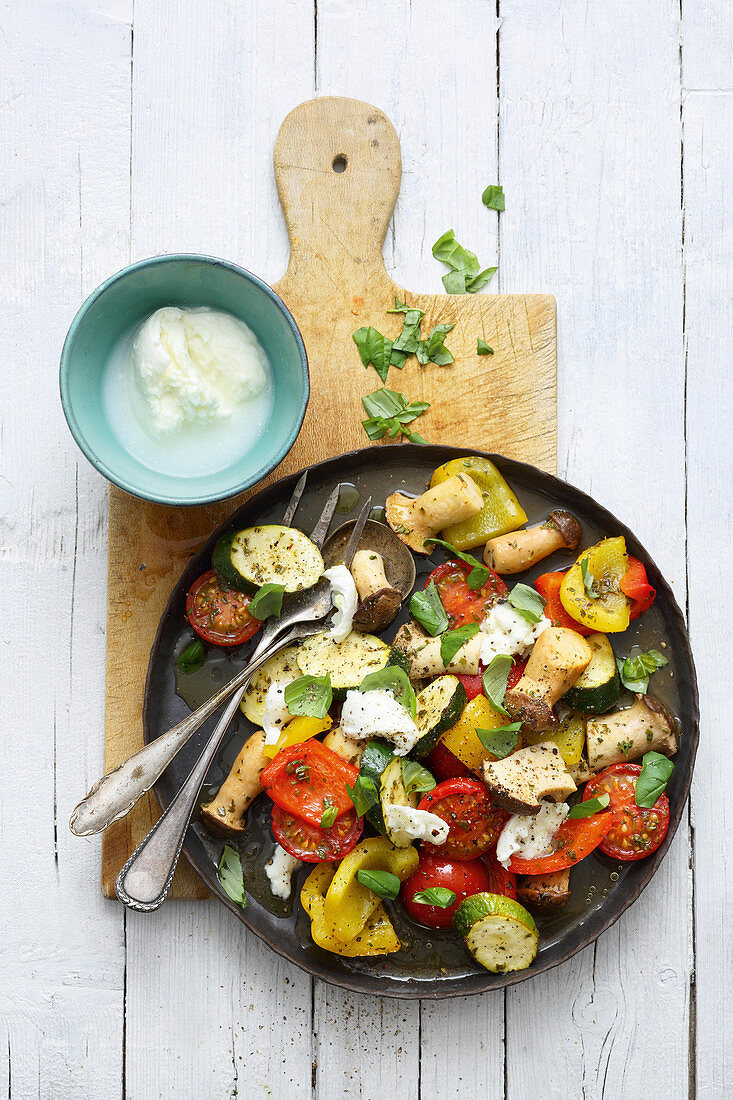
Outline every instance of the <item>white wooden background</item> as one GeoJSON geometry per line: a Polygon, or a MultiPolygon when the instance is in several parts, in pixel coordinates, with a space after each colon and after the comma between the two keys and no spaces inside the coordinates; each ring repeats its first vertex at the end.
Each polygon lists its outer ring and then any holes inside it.
{"type": "Polygon", "coordinates": [[[563,1097],[725,1098],[733,1095],[733,889],[727,840],[733,831],[725,653],[730,633],[731,405],[728,381],[733,313],[733,16],[726,0],[136,0],[0,0],[0,454],[2,606],[0,796],[0,1094],[13,1098],[251,1097],[388,1100],[563,1097]],[[702,738],[689,816],[652,886],[611,931],[565,965],[507,992],[439,1004],[378,1001],[333,990],[278,959],[217,903],[170,903],[157,916],[132,916],[98,894],[99,843],[74,840],[66,829],[70,808],[102,769],[107,486],[78,453],[61,418],[56,369],[64,333],[79,303],[103,277],[132,260],[164,251],[197,250],[232,258],[273,280],[285,270],[286,242],[271,171],[271,146],[285,112],[315,93],[358,96],[382,107],[398,127],[404,162],[402,192],[385,249],[390,272],[405,286],[439,292],[442,269],[429,255],[432,242],[449,227],[487,263],[498,257],[500,291],[551,291],[558,299],[560,343],[559,473],[600,498],[634,528],[665,570],[689,619],[702,690],[702,738]],[[485,184],[498,181],[506,188],[507,210],[499,219],[479,202],[485,184]]]}

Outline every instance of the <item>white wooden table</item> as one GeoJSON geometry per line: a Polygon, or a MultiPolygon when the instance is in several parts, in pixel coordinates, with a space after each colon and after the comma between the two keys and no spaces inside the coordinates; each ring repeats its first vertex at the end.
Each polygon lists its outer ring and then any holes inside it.
{"type": "Polygon", "coordinates": [[[3,616],[0,858],[0,1094],[13,1098],[253,1097],[386,1100],[565,1097],[723,1098],[733,1096],[733,902],[730,720],[723,706],[730,679],[731,404],[729,382],[733,320],[733,19],[727,0],[199,0],[93,0],[1,0],[0,9],[0,467],[3,616]],[[657,877],[634,907],[594,945],[564,965],[506,992],[439,1004],[378,1001],[331,989],[274,956],[218,903],[170,903],[156,917],[130,915],[98,894],[99,843],[73,840],[66,826],[71,807],[102,769],[107,485],[85,462],[67,433],[57,394],[57,362],[66,328],[83,297],[105,276],[134,259],[169,250],[201,251],[232,258],[273,281],[285,269],[286,241],[271,171],[272,143],[284,114],[299,102],[320,93],[357,96],[383,107],[398,128],[404,159],[402,192],[385,249],[390,272],[407,287],[439,291],[441,270],[429,247],[446,228],[500,270],[491,290],[554,292],[558,301],[560,342],[559,473],[596,496],[632,526],[665,570],[688,617],[700,679],[703,725],[690,811],[657,877]],[[479,202],[485,184],[500,181],[508,197],[499,219],[479,202]]]}

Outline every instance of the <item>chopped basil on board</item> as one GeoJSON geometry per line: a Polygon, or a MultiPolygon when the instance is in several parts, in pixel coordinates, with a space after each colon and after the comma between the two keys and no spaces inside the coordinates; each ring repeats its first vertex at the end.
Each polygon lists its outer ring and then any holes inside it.
{"type": "Polygon", "coordinates": [[[494,351],[485,341],[478,337],[477,342],[477,355],[493,355],[494,351]]]}
{"type": "Polygon", "coordinates": [[[420,401],[408,403],[404,395],[384,387],[362,398],[362,403],[369,417],[361,423],[370,439],[374,440],[382,438],[386,433],[391,439],[402,433],[413,442],[426,443],[424,439],[416,433],[410,432],[404,425],[413,421],[430,407],[429,403],[420,401]]]}
{"type": "Polygon", "coordinates": [[[502,185],[488,185],[485,189],[482,195],[482,201],[487,208],[492,209],[498,212],[503,212],[505,209],[505,197],[502,185]]]}
{"type": "Polygon", "coordinates": [[[445,290],[450,294],[474,293],[483,287],[497,271],[496,267],[481,270],[476,255],[459,244],[452,229],[442,235],[433,245],[432,253],[435,258],[449,266],[451,270],[442,277],[445,290]]]}

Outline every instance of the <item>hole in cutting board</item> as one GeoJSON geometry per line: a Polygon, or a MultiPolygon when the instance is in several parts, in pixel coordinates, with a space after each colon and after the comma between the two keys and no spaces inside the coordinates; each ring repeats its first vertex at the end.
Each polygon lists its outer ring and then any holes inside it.
{"type": "Polygon", "coordinates": [[[340,154],[333,159],[332,166],[335,173],[344,173],[347,167],[348,161],[346,155],[340,154]]]}

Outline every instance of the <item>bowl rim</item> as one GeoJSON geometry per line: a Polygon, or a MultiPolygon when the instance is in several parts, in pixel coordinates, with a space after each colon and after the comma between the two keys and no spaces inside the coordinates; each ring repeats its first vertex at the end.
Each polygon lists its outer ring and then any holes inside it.
{"type": "Polygon", "coordinates": [[[93,467],[109,481],[135,497],[160,504],[185,507],[213,503],[231,498],[258,483],[277,467],[294,445],[303,422],[310,395],[309,363],[303,337],[293,315],[280,296],[262,279],[244,267],[222,258],[198,253],[165,253],[137,261],[118,270],[108,277],[89,294],[78,309],[70,325],[62,348],[59,371],[59,386],[62,409],[70,431],[77,445],[93,467]],[[114,284],[138,270],[172,262],[194,262],[222,267],[252,283],[267,295],[282,313],[295,339],[303,378],[303,392],[298,412],[288,436],[271,461],[267,462],[231,489],[185,498],[147,491],[113,471],[91,448],[74,413],[69,386],[69,367],[71,352],[82,324],[91,308],[114,284]]]}

